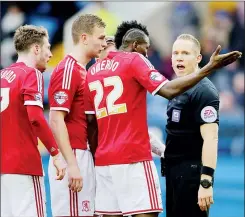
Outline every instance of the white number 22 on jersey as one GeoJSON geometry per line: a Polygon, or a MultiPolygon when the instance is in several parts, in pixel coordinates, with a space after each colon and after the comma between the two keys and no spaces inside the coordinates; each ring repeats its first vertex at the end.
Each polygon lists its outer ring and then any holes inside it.
{"type": "Polygon", "coordinates": [[[104,78],[104,86],[107,87],[112,86],[113,90],[108,94],[106,101],[107,108],[104,107],[99,109],[99,106],[102,100],[104,95],[104,91],[102,83],[100,81],[96,81],[89,83],[89,87],[90,91],[96,91],[96,96],[95,94],[94,102],[96,113],[97,119],[99,119],[105,117],[109,115],[125,113],[127,112],[127,108],[126,103],[120,104],[114,104],[116,100],[120,98],[123,92],[123,84],[121,78],[117,76],[111,76],[113,77],[104,78]]]}
{"type": "Polygon", "coordinates": [[[2,112],[8,107],[9,103],[9,94],[10,88],[1,88],[1,92],[0,90],[1,94],[0,100],[1,102],[1,112],[2,112]]]}

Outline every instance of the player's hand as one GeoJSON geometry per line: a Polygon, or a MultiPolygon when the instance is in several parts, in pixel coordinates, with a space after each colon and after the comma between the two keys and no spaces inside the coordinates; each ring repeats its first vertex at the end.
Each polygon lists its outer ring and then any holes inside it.
{"type": "Polygon", "coordinates": [[[207,189],[204,188],[200,185],[198,193],[198,204],[200,208],[203,211],[207,211],[209,207],[210,209],[211,204],[215,203],[214,202],[213,197],[213,190],[212,186],[207,189]]]}
{"type": "Polygon", "coordinates": [[[61,156],[60,152],[59,154],[56,155],[52,157],[53,161],[53,165],[55,166],[56,170],[56,175],[57,173],[56,180],[62,180],[64,178],[65,174],[65,172],[66,168],[61,156]]]}
{"type": "Polygon", "coordinates": [[[74,192],[80,192],[82,189],[83,185],[83,181],[80,171],[79,167],[77,165],[73,165],[69,166],[68,164],[68,183],[69,181],[68,187],[74,192]]]}
{"type": "Polygon", "coordinates": [[[234,62],[239,58],[241,57],[242,53],[238,51],[234,51],[220,55],[221,47],[219,44],[215,51],[210,58],[209,65],[212,69],[213,70],[221,68],[226,66],[234,62]]]}

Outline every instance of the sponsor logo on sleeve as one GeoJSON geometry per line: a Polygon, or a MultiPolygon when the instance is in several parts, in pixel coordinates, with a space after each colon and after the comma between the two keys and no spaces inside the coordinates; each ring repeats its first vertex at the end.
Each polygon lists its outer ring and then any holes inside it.
{"type": "Polygon", "coordinates": [[[38,101],[42,102],[42,94],[40,93],[36,93],[35,96],[34,96],[36,101],[38,101]]]}
{"type": "Polygon", "coordinates": [[[217,118],[217,112],[214,107],[210,106],[208,106],[204,107],[201,111],[201,117],[204,122],[210,123],[214,122],[217,118]]]}
{"type": "Polygon", "coordinates": [[[68,95],[63,91],[59,91],[55,93],[54,96],[55,101],[60,105],[64,104],[68,99],[68,95]]]}
{"type": "Polygon", "coordinates": [[[154,81],[162,81],[163,79],[163,75],[162,75],[158,72],[151,72],[150,75],[150,79],[154,81]]]}

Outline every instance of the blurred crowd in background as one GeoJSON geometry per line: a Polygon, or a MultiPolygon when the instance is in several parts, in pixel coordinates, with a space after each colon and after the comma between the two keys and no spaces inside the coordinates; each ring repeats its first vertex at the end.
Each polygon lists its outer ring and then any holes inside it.
{"type": "MultiPolygon", "coordinates": [[[[174,78],[174,73],[171,66],[171,50],[165,48],[166,46],[170,47],[178,35],[184,33],[189,33],[198,38],[202,46],[202,51],[203,59],[199,67],[204,66],[208,61],[212,53],[216,48],[219,43],[222,47],[222,52],[228,52],[234,50],[238,50],[243,52],[242,58],[233,64],[210,75],[210,78],[220,92],[220,117],[222,125],[220,130],[221,138],[221,143],[220,150],[222,150],[239,154],[244,151],[244,77],[244,2],[207,2],[203,3],[191,2],[172,2],[168,4],[168,11],[171,16],[165,17],[168,13],[161,13],[161,17],[158,16],[158,21],[150,18],[148,22],[143,18],[155,13],[153,9],[143,16],[139,17],[139,21],[146,23],[152,38],[151,47],[148,54],[150,62],[165,76],[169,79],[174,78]],[[152,31],[152,27],[157,23],[161,23],[156,27],[160,30],[163,27],[166,35],[157,36],[161,39],[156,41],[157,32],[152,31]],[[167,19],[168,24],[167,31],[164,22],[167,19]]],[[[48,29],[52,46],[53,57],[49,64],[48,71],[44,73],[45,83],[45,102],[47,105],[47,90],[50,74],[53,68],[63,57],[65,53],[65,38],[69,31],[64,32],[64,26],[71,17],[91,6],[96,6],[96,14],[100,16],[107,24],[107,35],[114,35],[117,25],[124,19],[121,15],[119,9],[112,10],[108,3],[98,2],[44,2],[36,2],[2,2],[1,11],[1,67],[5,67],[16,61],[17,56],[15,52],[12,39],[15,29],[24,24],[42,25],[48,29]]],[[[164,137],[164,126],[166,122],[166,111],[167,101],[158,97],[148,96],[148,113],[149,125],[153,127],[157,127],[161,129],[164,137]]],[[[130,13],[130,7],[127,12],[130,13]]]]}

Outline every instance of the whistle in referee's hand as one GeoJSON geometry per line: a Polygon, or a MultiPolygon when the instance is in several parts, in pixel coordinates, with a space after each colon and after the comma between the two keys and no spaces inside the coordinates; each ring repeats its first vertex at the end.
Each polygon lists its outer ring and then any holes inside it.
{"type": "Polygon", "coordinates": [[[165,177],[166,167],[166,163],[165,159],[161,157],[160,159],[161,163],[161,176],[164,177],[165,177]]]}

